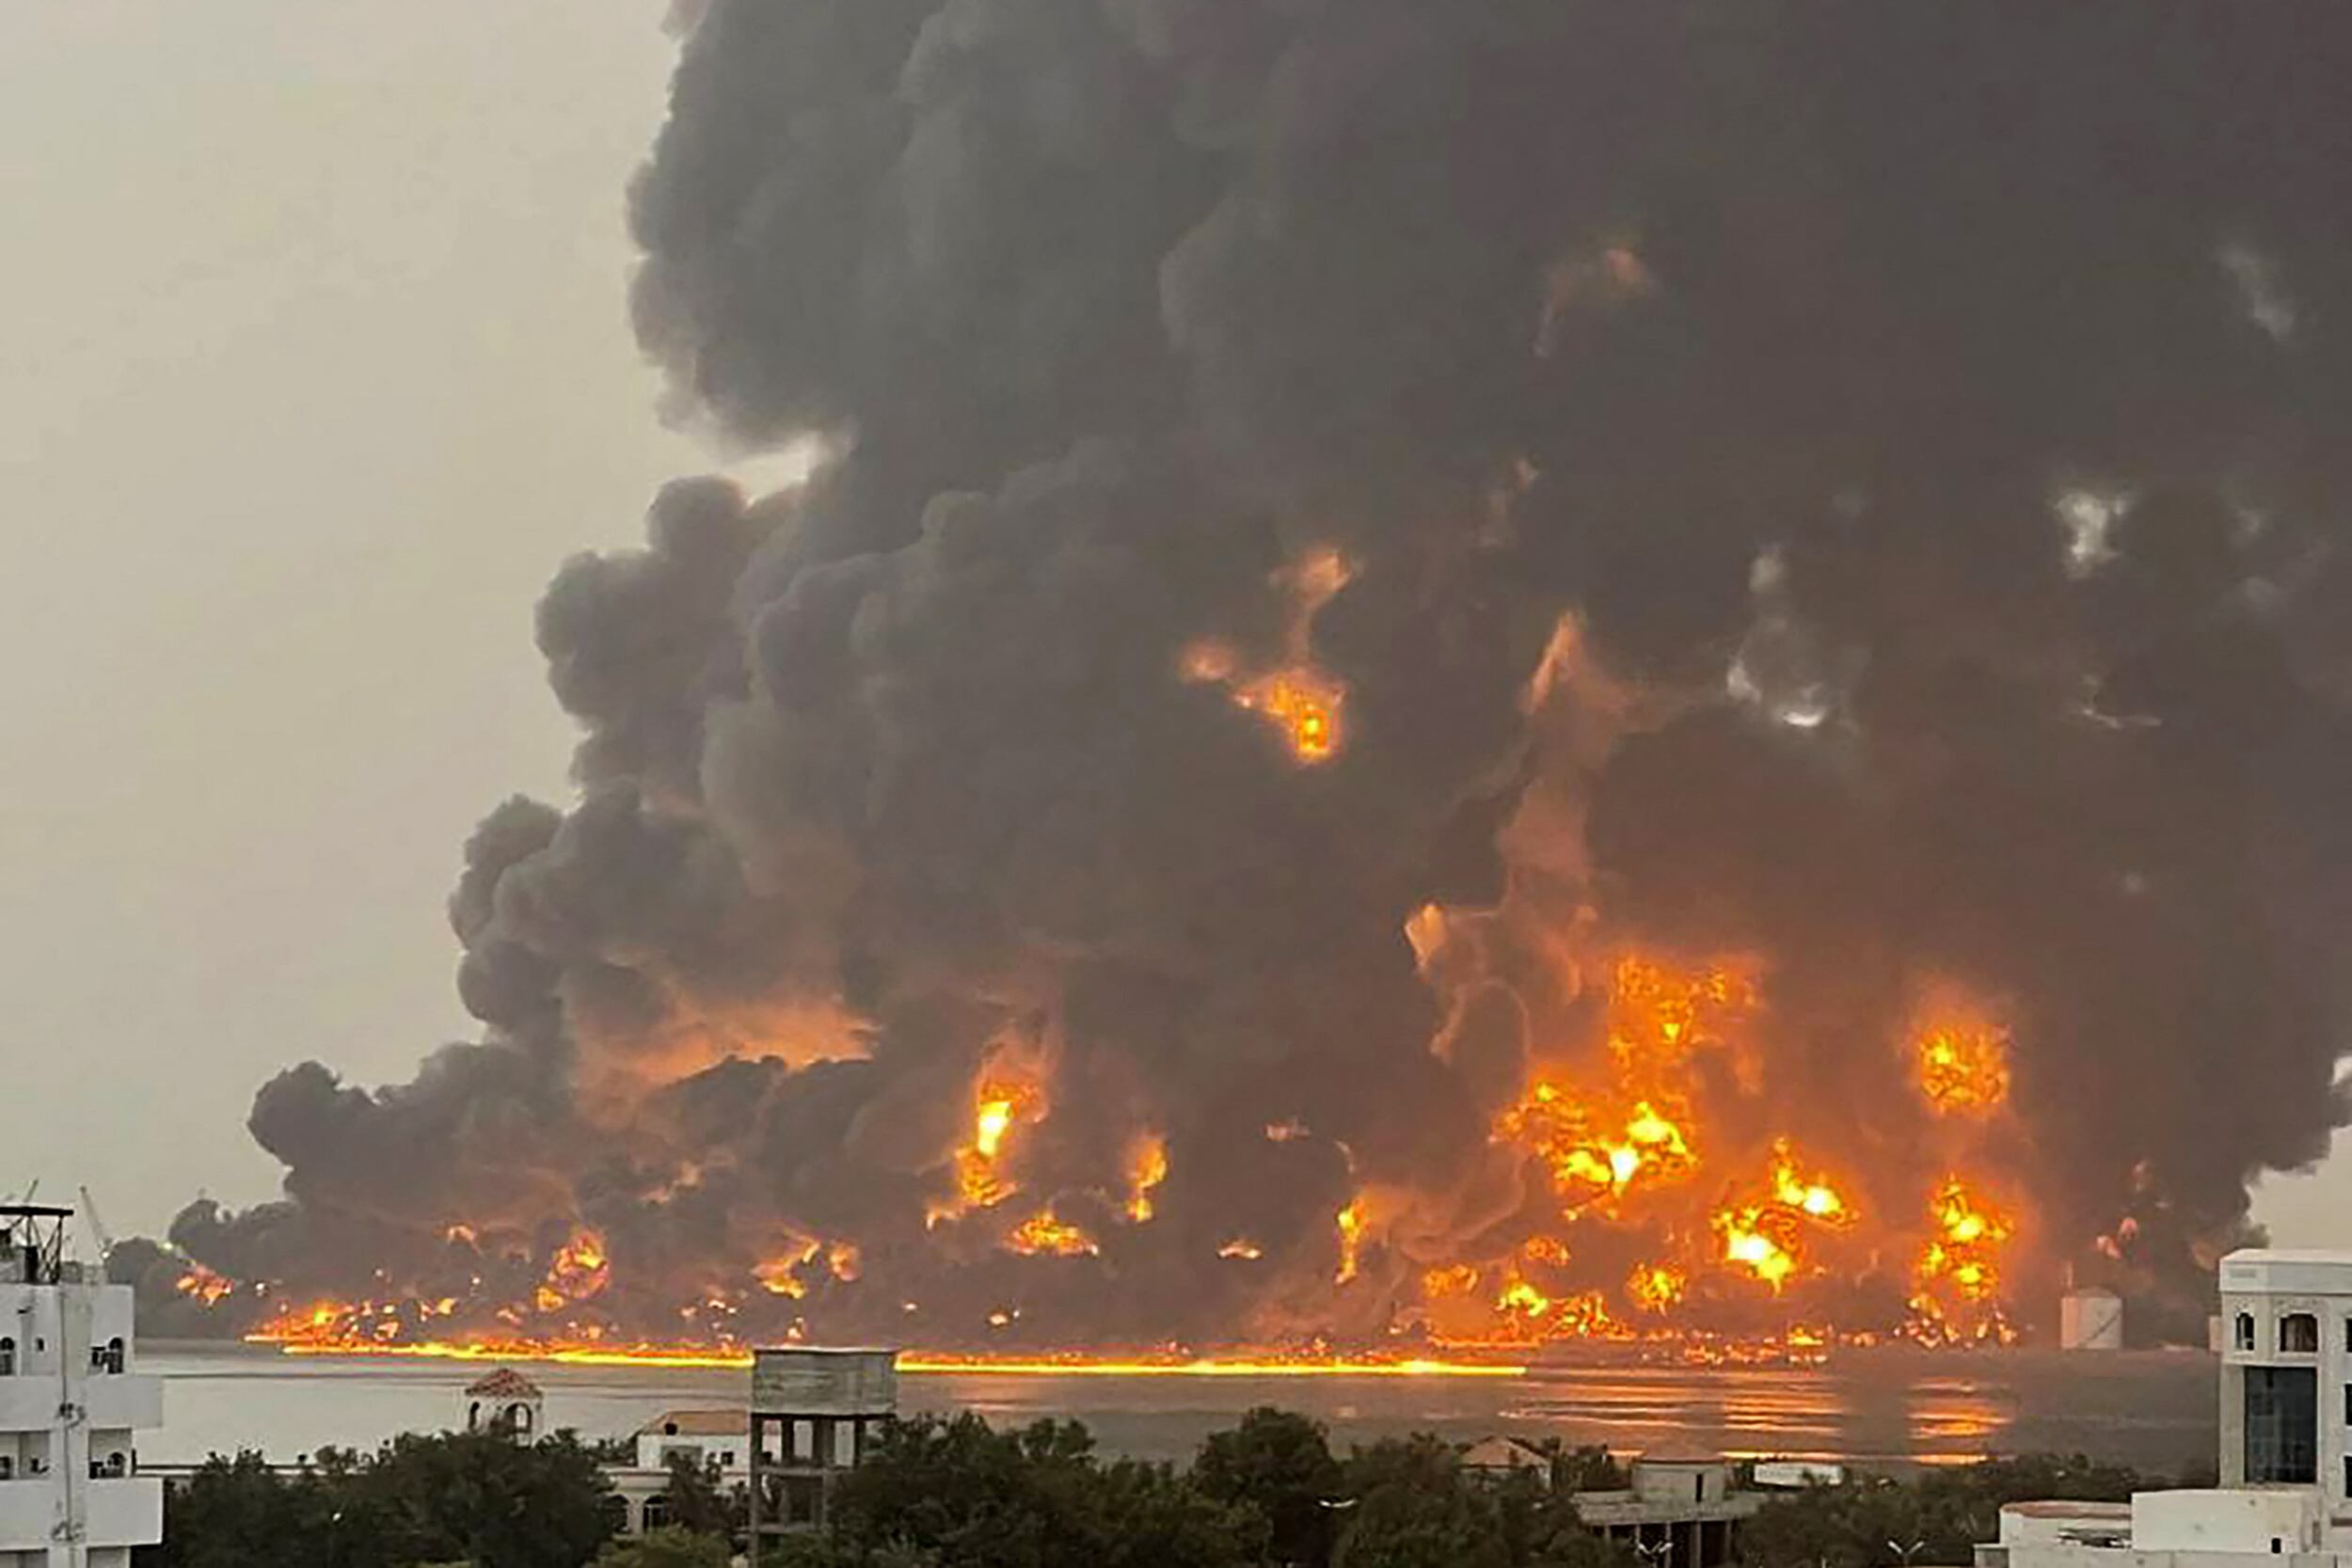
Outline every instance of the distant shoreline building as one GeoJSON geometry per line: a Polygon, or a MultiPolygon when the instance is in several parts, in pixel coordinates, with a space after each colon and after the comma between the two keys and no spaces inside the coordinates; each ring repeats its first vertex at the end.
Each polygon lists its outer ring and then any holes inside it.
{"type": "Polygon", "coordinates": [[[133,1548],[162,1542],[163,1481],[139,1474],[135,1435],[162,1425],[162,1380],[136,1371],[133,1290],[104,1283],[99,1272],[64,1259],[63,1236],[71,1210],[17,1205],[0,1208],[0,1568],[129,1568],[133,1548]]]}

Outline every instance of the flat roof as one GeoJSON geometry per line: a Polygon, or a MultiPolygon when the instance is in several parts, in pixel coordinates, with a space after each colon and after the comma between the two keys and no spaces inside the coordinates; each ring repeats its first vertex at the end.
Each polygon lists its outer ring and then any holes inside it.
{"type": "Polygon", "coordinates": [[[2026,1500],[2003,1505],[2001,1512],[2040,1518],[2083,1518],[2129,1520],[2133,1512],[2129,1502],[2046,1500],[2026,1500]]]}

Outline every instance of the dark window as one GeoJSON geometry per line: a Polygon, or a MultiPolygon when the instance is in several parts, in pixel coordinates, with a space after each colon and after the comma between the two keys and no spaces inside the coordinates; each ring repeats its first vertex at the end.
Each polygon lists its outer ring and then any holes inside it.
{"type": "Polygon", "coordinates": [[[2352,1455],[2346,1455],[2344,1461],[2344,1490],[2347,1496],[2352,1496],[2352,1455]]]}
{"type": "Polygon", "coordinates": [[[2280,1325],[2280,1348],[2282,1353],[2304,1354],[2316,1354],[2319,1348],[2319,1336],[2316,1317],[2309,1313],[2294,1313],[2282,1317],[2280,1325]]]}
{"type": "Polygon", "coordinates": [[[666,1495],[657,1494],[646,1498],[643,1506],[642,1514],[643,1528],[649,1532],[665,1527],[669,1521],[669,1501],[666,1495]]]}
{"type": "Polygon", "coordinates": [[[2245,1369],[2245,1481],[2249,1484],[2312,1484],[2316,1479],[2317,1426],[2316,1371],[2309,1368],[2254,1368],[2245,1369]]]}
{"type": "Polygon", "coordinates": [[[2255,1320],[2250,1313],[2240,1312],[2234,1320],[2234,1347],[2242,1351],[2252,1351],[2255,1347],[2255,1320]]]}
{"type": "Polygon", "coordinates": [[[0,1376],[13,1375],[15,1369],[16,1342],[12,1337],[0,1337],[0,1376]]]}

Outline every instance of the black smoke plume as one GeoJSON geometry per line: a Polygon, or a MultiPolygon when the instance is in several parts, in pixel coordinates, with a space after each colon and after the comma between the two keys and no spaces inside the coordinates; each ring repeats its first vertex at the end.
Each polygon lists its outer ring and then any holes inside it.
{"type": "MultiPolygon", "coordinates": [[[[1413,1324],[1424,1270],[1510,1256],[1544,1206],[1544,1173],[1489,1133],[1538,1055],[1590,1035],[1606,954],[1749,955],[1760,969],[1765,1070],[1745,1113],[1890,1195],[1931,1178],[1899,1049],[1923,986],[1960,986],[2010,1030],[2014,1098],[1989,1174],[2031,1209],[2021,1289],[2107,1278],[2145,1304],[2140,1332],[2197,1333],[2213,1247],[2242,1229],[2250,1176],[2318,1159],[2346,1110],[2335,1078],[2352,965],[2352,11],[2332,0],[716,0],[680,8],[672,114],[631,196],[637,329],[686,407],[742,443],[824,442],[806,485],[766,498],[695,480],[658,498],[644,550],[567,563],[538,611],[554,694],[583,729],[571,807],[508,801],[473,836],[451,911],[480,1040],[441,1049],[408,1085],[365,1091],[308,1062],[261,1090],[251,1131],[287,1167],[285,1200],[241,1214],[191,1207],[171,1241],[230,1281],[238,1323],[315,1298],[452,1300],[454,1328],[533,1327],[530,1299],[582,1231],[609,1249],[609,1279],[563,1281],[563,1313],[633,1338],[880,1333],[936,1345],[1381,1338],[1413,1324]],[[1243,674],[1298,668],[1343,693],[1332,756],[1302,764],[1279,723],[1187,663],[1205,646],[1243,674]],[[1028,1085],[1002,1171],[1020,1196],[942,1221],[991,1074],[1028,1085]],[[1098,1250],[1024,1257],[1003,1243],[1043,1209],[1098,1250]],[[1149,1224],[1124,1213],[1139,1139],[1166,1145],[1149,1224]],[[1332,1219],[1359,1192],[1381,1193],[1351,1272],[1332,1219]],[[1433,904],[1463,933],[1424,964],[1404,928],[1433,904]]],[[[1901,1310],[1892,1261],[1839,1287],[1901,1310]]]]}

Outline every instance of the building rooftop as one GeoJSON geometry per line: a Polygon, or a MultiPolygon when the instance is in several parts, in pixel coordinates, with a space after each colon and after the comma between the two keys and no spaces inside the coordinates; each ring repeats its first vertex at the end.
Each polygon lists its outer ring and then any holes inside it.
{"type": "Polygon", "coordinates": [[[749,1431],[749,1414],[743,1409],[702,1409],[665,1412],[639,1429],[641,1435],[723,1436],[745,1436],[749,1431]]]}
{"type": "Polygon", "coordinates": [[[2132,1506],[2127,1502],[2053,1500],[2027,1500],[2004,1504],[2002,1511],[2026,1517],[2045,1518],[2128,1520],[2132,1515],[2132,1506]]]}
{"type": "Polygon", "coordinates": [[[537,1386],[512,1369],[501,1367],[466,1388],[466,1395],[470,1398],[511,1399],[535,1400],[544,1397],[537,1386]]]}

